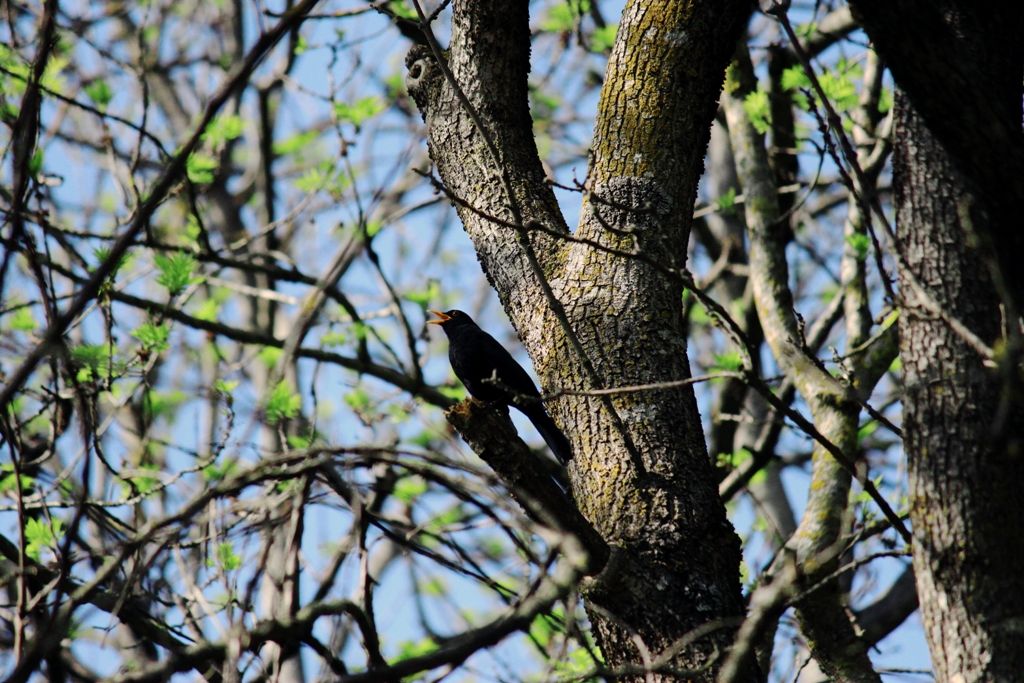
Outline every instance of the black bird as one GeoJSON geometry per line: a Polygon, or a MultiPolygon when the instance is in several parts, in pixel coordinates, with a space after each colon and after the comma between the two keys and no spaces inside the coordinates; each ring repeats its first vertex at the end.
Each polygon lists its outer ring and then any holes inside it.
{"type": "Polygon", "coordinates": [[[482,401],[514,406],[530,420],[558,460],[564,465],[573,456],[568,440],[545,410],[537,387],[524,369],[498,341],[478,326],[469,315],[459,310],[442,312],[430,310],[438,319],[426,321],[441,326],[449,340],[449,359],[455,374],[464,385],[471,396],[482,401]]]}

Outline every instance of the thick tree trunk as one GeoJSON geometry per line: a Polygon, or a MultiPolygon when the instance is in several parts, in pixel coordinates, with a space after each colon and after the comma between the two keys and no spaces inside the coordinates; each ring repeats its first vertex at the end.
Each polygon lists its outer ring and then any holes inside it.
{"type": "Polygon", "coordinates": [[[900,276],[908,302],[900,317],[901,350],[904,372],[904,427],[914,539],[914,563],[925,631],[933,657],[936,682],[1019,681],[1024,666],[1024,543],[1020,538],[1024,517],[1019,491],[1024,478],[1024,453],[992,442],[999,423],[1016,436],[999,441],[1018,444],[1024,424],[1020,396],[1000,397],[1004,386],[995,372],[985,367],[977,353],[945,322],[924,314],[915,305],[915,289],[907,284],[911,273],[943,309],[991,345],[1000,335],[1000,301],[980,252],[967,236],[987,228],[988,217],[951,160],[905,95],[897,96],[894,171],[900,248],[905,261],[900,276]]]}
{"type": "MultiPolygon", "coordinates": [[[[431,155],[488,275],[530,355],[546,391],[585,391],[689,378],[682,319],[682,277],[693,202],[724,68],[752,6],[745,2],[630,2],[625,10],[603,88],[581,220],[576,234],[570,235],[542,173],[526,104],[529,42],[527,2],[455,1],[449,75],[435,54],[419,49],[410,54],[408,86],[424,114],[431,155]]],[[[714,680],[713,652],[727,649],[743,610],[738,575],[741,548],[719,498],[691,386],[597,396],[566,395],[548,406],[573,444],[572,489],[581,512],[614,550],[605,571],[582,587],[607,665],[630,672],[626,680],[679,680],[684,669],[695,672],[692,680],[714,680]]]]}
{"type": "MultiPolygon", "coordinates": [[[[974,229],[979,251],[987,256],[981,265],[996,275],[996,292],[1019,313],[1024,309],[1024,270],[1019,267],[1020,254],[1024,252],[1024,231],[1020,230],[1020,208],[1024,198],[1024,133],[1021,126],[1021,86],[1024,64],[1024,4],[1017,2],[995,5],[948,0],[851,0],[850,6],[885,61],[895,79],[955,168],[963,186],[985,202],[989,219],[974,229]]],[[[1010,350],[1020,360],[1020,346],[1010,350]]]]}
{"type": "Polygon", "coordinates": [[[905,374],[905,434],[914,536],[914,561],[921,608],[938,682],[1017,680],[1024,669],[1024,545],[1017,536],[1024,523],[1019,489],[1024,477],[1024,386],[1019,369],[1024,350],[1017,317],[1024,301],[1024,272],[1019,263],[1024,245],[1020,209],[1024,194],[1024,134],[1021,127],[1024,5],[1013,3],[998,7],[947,0],[850,0],[851,7],[889,67],[902,93],[897,99],[894,166],[903,304],[900,321],[901,351],[905,374]],[[911,277],[916,277],[940,309],[994,347],[994,370],[984,366],[973,347],[947,323],[923,313],[911,277]]]}

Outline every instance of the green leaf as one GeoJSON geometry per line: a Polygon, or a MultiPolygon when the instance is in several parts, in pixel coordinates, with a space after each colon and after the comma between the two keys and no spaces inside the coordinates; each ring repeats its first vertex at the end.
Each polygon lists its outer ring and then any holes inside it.
{"type": "Polygon", "coordinates": [[[259,351],[258,356],[261,362],[269,369],[273,369],[276,365],[283,352],[280,348],[268,346],[264,346],[259,351]]]}
{"type": "Polygon", "coordinates": [[[401,71],[395,71],[386,77],[383,81],[387,94],[389,100],[394,100],[400,98],[406,94],[404,75],[401,71]]]}
{"type": "Polygon", "coordinates": [[[210,322],[216,322],[222,304],[211,298],[202,302],[194,312],[193,315],[198,319],[210,322]]]}
{"type": "Polygon", "coordinates": [[[314,167],[307,169],[301,177],[294,181],[295,186],[299,191],[311,193],[324,190],[337,197],[341,195],[350,183],[349,178],[343,171],[334,167],[334,163],[328,159],[319,163],[314,167]]]}
{"type": "Polygon", "coordinates": [[[123,486],[126,496],[136,495],[135,493],[145,496],[154,491],[158,486],[160,482],[158,477],[154,475],[160,471],[157,466],[152,464],[142,464],[137,469],[154,473],[153,475],[145,474],[139,474],[133,475],[124,479],[123,486]]]}
{"type": "Polygon", "coordinates": [[[894,96],[892,88],[884,87],[879,95],[878,108],[878,112],[881,114],[887,114],[892,109],[894,101],[894,96]]]}
{"type": "Polygon", "coordinates": [[[852,250],[855,257],[859,261],[864,261],[867,257],[871,243],[869,238],[866,234],[860,233],[854,233],[847,236],[845,240],[852,250]]]}
{"type": "Polygon", "coordinates": [[[307,449],[311,446],[314,440],[314,435],[306,435],[290,434],[286,436],[286,440],[289,446],[290,447],[297,450],[307,449]]]}
{"type": "Polygon", "coordinates": [[[416,434],[409,438],[409,442],[422,448],[430,448],[434,441],[435,435],[428,431],[424,430],[416,434]]]}
{"type": "Polygon", "coordinates": [[[244,122],[240,116],[231,114],[226,114],[215,117],[207,126],[201,135],[201,140],[215,148],[226,142],[240,137],[244,130],[244,122]]]}
{"type": "MultiPolygon", "coordinates": [[[[855,497],[855,502],[867,505],[871,505],[873,501],[872,495],[865,490],[863,489],[857,493],[855,497]]],[[[882,475],[879,475],[874,478],[871,481],[877,491],[880,489],[884,480],[882,475]]]]}
{"type": "Polygon", "coordinates": [[[407,293],[406,297],[409,301],[419,305],[425,307],[432,301],[437,300],[440,296],[440,286],[437,280],[431,279],[425,289],[420,290],[407,293]]]}
{"type": "Polygon", "coordinates": [[[735,209],[737,193],[736,188],[730,188],[717,198],[716,202],[720,213],[724,215],[731,215],[735,213],[735,209]]]}
{"type": "Polygon", "coordinates": [[[387,10],[398,17],[413,20],[417,20],[418,16],[414,9],[407,6],[404,0],[389,0],[387,3],[387,10]]]}
{"type": "Polygon", "coordinates": [[[858,430],[857,437],[858,443],[871,436],[877,430],[879,425],[878,422],[872,419],[864,423],[858,430]]]}
{"type": "Polygon", "coordinates": [[[25,399],[23,396],[16,396],[6,408],[9,415],[16,420],[18,415],[24,409],[25,399]]]}
{"type": "Polygon", "coordinates": [[[737,351],[731,351],[714,355],[714,363],[711,368],[715,370],[737,371],[743,368],[743,356],[737,351]]]}
{"type": "Polygon", "coordinates": [[[71,357],[74,362],[94,369],[106,361],[108,354],[107,346],[91,344],[82,344],[71,349],[71,357]]]}
{"type": "Polygon", "coordinates": [[[805,111],[810,109],[808,98],[803,91],[811,88],[811,82],[802,66],[798,65],[787,68],[783,73],[780,82],[783,89],[791,92],[792,99],[799,108],[805,111]]]}
{"type": "Polygon", "coordinates": [[[689,318],[691,323],[695,325],[707,325],[711,323],[711,319],[704,305],[699,302],[695,302],[690,309],[690,313],[689,318]]]}
{"type": "Polygon", "coordinates": [[[829,303],[838,295],[840,290],[839,287],[833,284],[830,284],[823,287],[819,296],[823,303],[829,303]]]}
{"type": "Polygon", "coordinates": [[[69,63],[68,58],[61,55],[56,55],[51,57],[47,64],[41,80],[42,85],[47,89],[60,94],[64,89],[64,80],[61,75],[61,73],[69,63]]]}
{"type": "Polygon", "coordinates": [[[206,467],[202,470],[203,476],[206,481],[212,483],[217,483],[227,478],[237,470],[237,461],[233,460],[228,460],[220,464],[214,463],[206,467]]]}
{"type": "Polygon", "coordinates": [[[592,644],[589,650],[580,646],[573,649],[565,656],[554,662],[555,671],[558,675],[558,680],[582,680],[586,683],[592,683],[598,679],[586,675],[594,670],[595,666],[600,667],[602,663],[599,648],[592,644]],[[597,660],[590,654],[592,651],[598,658],[597,660]]]}
{"type": "Polygon", "coordinates": [[[35,561],[40,561],[42,550],[48,547],[55,548],[63,536],[64,532],[63,522],[55,517],[49,521],[38,518],[29,518],[26,523],[24,533],[26,541],[26,554],[35,561]]]}
{"type": "Polygon", "coordinates": [[[40,148],[36,148],[34,151],[32,156],[29,161],[29,170],[32,176],[37,176],[42,169],[44,157],[44,151],[40,148]]]}
{"type": "Polygon", "coordinates": [[[608,25],[596,29],[591,36],[591,49],[596,52],[608,52],[613,47],[618,28],[618,23],[608,25]]]}
{"type": "Polygon", "coordinates": [[[529,91],[531,106],[531,111],[536,121],[544,121],[551,118],[556,111],[561,107],[562,101],[556,94],[543,90],[539,87],[531,85],[529,91]]]}
{"type": "Polygon", "coordinates": [[[154,258],[155,264],[160,273],[156,279],[157,283],[166,288],[172,297],[178,294],[195,281],[192,275],[198,264],[195,258],[189,254],[182,252],[174,252],[169,255],[156,254],[154,258]]]}
{"type": "Polygon", "coordinates": [[[232,544],[228,542],[219,543],[216,551],[217,561],[224,571],[232,571],[238,569],[242,563],[242,558],[236,554],[232,544]]]}
{"type": "Polygon", "coordinates": [[[770,109],[768,93],[762,90],[757,90],[750,93],[745,97],[743,107],[756,131],[763,134],[769,130],[771,121],[770,109]]]}
{"type": "Polygon", "coordinates": [[[339,331],[333,331],[324,334],[321,338],[320,343],[323,346],[339,346],[345,343],[348,337],[346,333],[339,331]]]}
{"type": "MultiPolygon", "coordinates": [[[[17,119],[19,112],[19,108],[10,102],[0,102],[0,120],[1,120],[9,125],[13,124],[17,119]]],[[[1,82],[0,84],[0,90],[4,89],[1,82]]]]}
{"type": "Polygon", "coordinates": [[[848,63],[844,60],[840,60],[835,67],[820,74],[818,80],[825,95],[832,103],[835,109],[839,112],[847,111],[857,106],[859,98],[854,80],[860,76],[861,68],[855,64],[848,63]]]}
{"type": "Polygon", "coordinates": [[[577,19],[590,10],[590,0],[568,0],[550,8],[541,23],[540,28],[544,31],[559,33],[571,32],[575,28],[577,19]]]}
{"type": "Polygon", "coordinates": [[[166,323],[156,324],[150,322],[146,322],[131,332],[133,337],[140,341],[144,349],[151,352],[159,353],[168,349],[169,347],[168,341],[170,328],[166,323]]]}
{"type": "Polygon", "coordinates": [[[357,387],[344,396],[345,403],[357,414],[363,415],[369,412],[371,407],[371,401],[369,396],[363,387],[357,387]]]}
{"type": "Polygon", "coordinates": [[[112,354],[112,349],[106,345],[84,344],[72,348],[71,357],[74,364],[80,368],[79,381],[90,381],[97,377],[108,377],[114,374],[119,374],[124,371],[125,367],[124,363],[117,360],[112,354]]]}
{"type": "Polygon", "coordinates": [[[436,535],[443,533],[446,529],[463,521],[465,517],[464,513],[460,506],[456,505],[444,511],[437,515],[426,524],[426,529],[436,535]]]}
{"type": "Polygon", "coordinates": [[[534,619],[529,628],[529,634],[541,647],[546,649],[551,642],[556,633],[553,627],[549,616],[545,614],[538,614],[534,619]]]}
{"type": "Polygon", "coordinates": [[[294,184],[297,189],[302,192],[312,193],[320,190],[326,185],[328,178],[317,168],[310,168],[301,177],[296,180],[294,184]]]}
{"type": "Polygon", "coordinates": [[[811,38],[817,31],[818,26],[816,22],[810,21],[812,22],[807,22],[798,24],[795,30],[796,35],[804,40],[811,38]]]}
{"type": "Polygon", "coordinates": [[[367,96],[359,99],[351,104],[345,103],[334,103],[334,113],[340,121],[346,121],[352,123],[356,128],[360,127],[362,123],[383,111],[386,107],[385,103],[381,98],[373,96],[367,96]]]}
{"type": "Polygon", "coordinates": [[[403,641],[399,646],[399,651],[395,659],[398,662],[429,654],[439,648],[438,644],[430,638],[425,638],[418,641],[403,641]]]}
{"type": "Polygon", "coordinates": [[[387,407],[387,412],[393,423],[399,424],[409,419],[410,415],[407,409],[401,405],[391,403],[387,407]]]}
{"type": "Polygon", "coordinates": [[[466,398],[467,394],[465,388],[461,385],[456,386],[443,386],[438,389],[441,394],[453,400],[460,401],[466,398]]]}
{"type": "Polygon", "coordinates": [[[446,595],[449,589],[447,585],[443,579],[439,577],[432,577],[421,582],[420,589],[423,595],[439,597],[446,595]]]}
{"type": "Polygon", "coordinates": [[[31,331],[37,328],[38,324],[33,314],[31,306],[25,306],[16,310],[11,317],[9,323],[11,329],[18,331],[31,331]]]}
{"type": "Polygon", "coordinates": [[[35,479],[29,475],[23,474],[19,477],[15,475],[14,465],[11,463],[5,463],[0,466],[0,495],[15,491],[20,478],[21,489],[22,493],[28,493],[34,484],[35,479]]]}
{"type": "Polygon", "coordinates": [[[267,421],[270,425],[275,425],[285,419],[295,418],[301,407],[301,398],[297,393],[293,392],[285,380],[281,380],[274,388],[267,399],[265,409],[267,421]]]}
{"type": "Polygon", "coordinates": [[[213,182],[218,164],[216,159],[202,152],[192,152],[189,156],[186,162],[186,171],[188,179],[192,182],[198,184],[207,184],[213,182]]]}
{"type": "MultiPolygon", "coordinates": [[[[742,447],[731,453],[719,453],[716,458],[716,466],[728,469],[739,468],[754,457],[752,451],[745,447],[742,447]]],[[[756,485],[764,481],[767,475],[765,469],[762,468],[751,477],[750,481],[750,485],[756,485]]]]}
{"type": "Polygon", "coordinates": [[[746,561],[741,559],[740,570],[740,580],[742,584],[747,585],[751,577],[750,570],[749,566],[746,561]]]}
{"type": "Polygon", "coordinates": [[[148,420],[152,421],[165,416],[172,417],[178,407],[187,401],[187,396],[182,390],[173,390],[164,392],[151,390],[143,394],[142,402],[143,414],[148,420]]]}
{"type": "Polygon", "coordinates": [[[160,26],[155,23],[151,23],[142,29],[141,34],[142,41],[147,44],[152,45],[158,41],[160,34],[160,26]]]}
{"type": "Polygon", "coordinates": [[[84,88],[85,93],[97,106],[98,110],[105,111],[113,96],[112,90],[105,80],[100,79],[92,82],[84,88]]]}
{"type": "Polygon", "coordinates": [[[738,467],[753,457],[752,452],[744,446],[731,453],[722,452],[718,454],[716,460],[719,467],[733,468],[738,467]]]}
{"type": "MultiPolygon", "coordinates": [[[[110,257],[111,250],[106,247],[98,247],[92,250],[98,265],[106,262],[110,257]]],[[[121,257],[111,272],[110,278],[112,279],[119,271],[127,266],[132,257],[131,252],[126,252],[121,257]]]]}
{"type": "Polygon", "coordinates": [[[229,380],[219,379],[214,382],[213,389],[218,393],[226,396],[231,395],[240,383],[238,380],[229,380]]]}
{"type": "Polygon", "coordinates": [[[275,155],[284,156],[301,151],[307,147],[317,139],[320,133],[316,129],[293,135],[285,139],[274,142],[272,148],[275,155]]]}
{"type": "Polygon", "coordinates": [[[785,90],[797,90],[811,87],[811,83],[802,65],[795,65],[784,70],[781,77],[781,87],[785,90]]]}
{"type": "Polygon", "coordinates": [[[416,476],[409,476],[401,478],[396,484],[393,493],[397,499],[407,504],[413,502],[428,490],[427,482],[422,477],[416,476]]]}
{"type": "Polygon", "coordinates": [[[280,493],[289,495],[300,492],[303,483],[298,479],[290,479],[288,480],[278,481],[274,486],[275,490],[280,493]]]}
{"type": "MultiPolygon", "coordinates": [[[[846,111],[858,105],[858,96],[853,79],[862,72],[859,66],[840,60],[834,68],[823,72],[816,77],[822,90],[838,112],[846,111]]],[[[793,91],[794,101],[804,110],[810,109],[806,98],[802,91],[812,89],[811,80],[802,66],[796,65],[786,69],[783,73],[780,81],[783,89],[793,91]]]]}
{"type": "Polygon", "coordinates": [[[506,556],[506,549],[500,540],[494,537],[481,539],[480,551],[489,559],[496,562],[501,562],[506,556]]]}

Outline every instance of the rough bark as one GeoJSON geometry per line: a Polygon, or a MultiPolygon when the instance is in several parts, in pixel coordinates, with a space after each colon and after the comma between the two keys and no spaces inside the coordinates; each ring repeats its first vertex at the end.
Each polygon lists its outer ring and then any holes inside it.
{"type": "MultiPolygon", "coordinates": [[[[581,391],[689,378],[682,322],[681,278],[672,275],[684,262],[693,201],[725,65],[752,7],[746,2],[630,2],[625,9],[602,90],[584,205],[578,230],[571,238],[540,168],[527,105],[529,39],[527,2],[455,2],[449,63],[456,90],[435,55],[419,49],[410,54],[408,86],[425,116],[431,155],[477,251],[481,263],[531,357],[544,389],[581,391]]],[[[695,670],[698,681],[714,679],[713,652],[727,648],[742,607],[738,580],[739,542],[725,515],[707,455],[693,391],[688,387],[604,396],[566,394],[548,406],[573,443],[572,490],[581,512],[613,549],[613,565],[583,589],[607,665],[632,668],[632,680],[677,680],[679,670],[695,670]],[[680,640],[702,626],[707,637],[680,640]],[[636,673],[636,666],[659,669],[655,674],[636,673]]]]}
{"type": "MultiPolygon", "coordinates": [[[[779,367],[792,381],[810,408],[816,428],[844,454],[848,462],[854,460],[859,409],[853,398],[853,388],[832,377],[807,349],[793,305],[785,253],[786,231],[778,201],[775,182],[763,136],[755,130],[743,107],[744,97],[757,86],[746,48],[741,48],[730,72],[723,103],[739,179],[745,197],[744,208],[749,246],[750,272],[756,306],[766,340],[779,367]]],[[[824,581],[824,585],[799,602],[797,611],[803,633],[807,637],[809,648],[824,672],[833,680],[874,682],[880,680],[868,657],[866,644],[858,637],[846,613],[844,591],[837,580],[825,580],[838,567],[851,483],[851,471],[820,445],[816,445],[812,457],[812,474],[809,497],[802,519],[785,547],[801,568],[802,585],[809,586],[824,581]]],[[[853,271],[846,287],[855,292],[859,281],[853,271]]],[[[785,599],[785,592],[776,591],[777,599],[785,599]]]]}
{"type": "Polygon", "coordinates": [[[995,274],[998,294],[1019,312],[1024,301],[1024,271],[1016,263],[1024,249],[1024,231],[1020,230],[1019,210],[1024,198],[1024,134],[1021,127],[1021,83],[1024,67],[1024,4],[1010,3],[996,7],[981,3],[966,3],[953,0],[910,0],[902,2],[883,0],[851,0],[850,7],[893,73],[896,80],[960,174],[960,181],[986,202],[990,220],[976,229],[980,248],[988,256],[981,265],[995,274]]]}
{"type": "MultiPolygon", "coordinates": [[[[936,682],[1010,681],[1018,679],[1024,668],[1024,571],[1024,546],[1017,532],[1024,527],[1024,507],[1020,503],[1020,485],[1024,478],[1024,452],[1002,444],[1019,442],[1024,424],[1020,396],[1010,397],[1009,414],[1000,415],[1002,382],[946,323],[924,315],[914,307],[913,291],[899,321],[904,375],[904,432],[914,536],[914,565],[926,636],[931,650],[936,682]],[[1012,438],[993,442],[994,424],[1003,418],[1012,438]]],[[[897,96],[894,170],[898,232],[906,266],[943,308],[990,344],[1000,336],[1000,302],[977,244],[969,236],[987,228],[988,217],[980,208],[978,197],[907,96],[897,96]]]]}

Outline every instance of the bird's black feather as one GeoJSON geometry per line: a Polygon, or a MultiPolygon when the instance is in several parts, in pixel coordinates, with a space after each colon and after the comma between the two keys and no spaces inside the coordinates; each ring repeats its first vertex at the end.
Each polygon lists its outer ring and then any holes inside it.
{"type": "Polygon", "coordinates": [[[444,313],[442,320],[432,321],[440,325],[449,338],[449,359],[454,372],[471,396],[480,400],[515,407],[531,421],[558,460],[564,464],[573,456],[568,440],[547,413],[536,386],[527,372],[498,341],[482,329],[464,311],[452,310],[444,313]]]}

